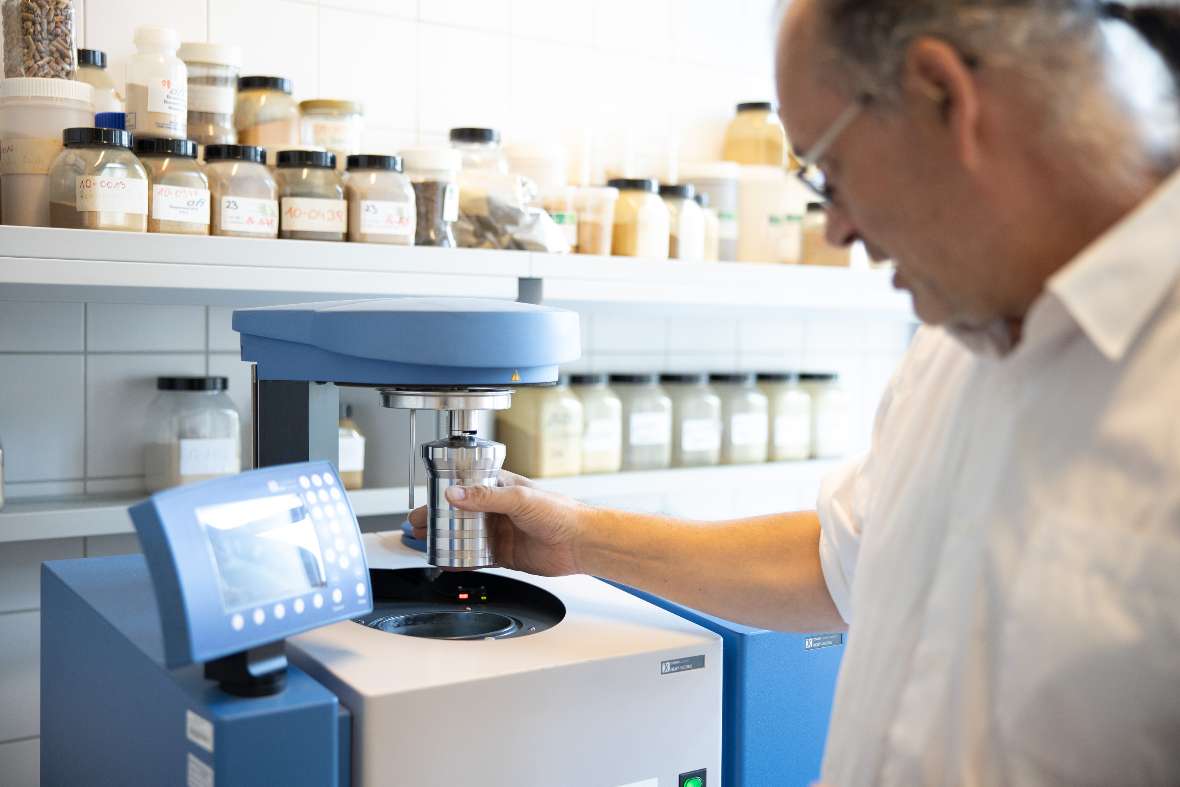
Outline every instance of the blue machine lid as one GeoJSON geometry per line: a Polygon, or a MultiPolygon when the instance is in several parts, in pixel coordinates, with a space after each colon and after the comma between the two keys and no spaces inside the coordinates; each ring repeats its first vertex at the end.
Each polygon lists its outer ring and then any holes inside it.
{"type": "Polygon", "coordinates": [[[581,351],[578,314],[568,310],[501,300],[466,298],[401,298],[393,299],[326,302],[237,310],[233,316],[233,328],[242,335],[242,360],[256,362],[259,379],[314,380],[381,385],[505,385],[555,382],[558,365],[578,359],[581,351]]]}

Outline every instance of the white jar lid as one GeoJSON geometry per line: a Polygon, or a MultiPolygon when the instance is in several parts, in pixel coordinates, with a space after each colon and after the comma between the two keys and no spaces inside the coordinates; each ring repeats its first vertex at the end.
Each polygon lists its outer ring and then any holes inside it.
{"type": "Polygon", "coordinates": [[[0,101],[7,99],[19,99],[42,98],[71,100],[91,104],[93,88],[86,82],[53,78],[18,77],[0,80],[0,101]]]}
{"type": "Polygon", "coordinates": [[[172,52],[176,51],[180,44],[179,35],[175,29],[159,26],[143,25],[134,29],[133,41],[137,48],[157,48],[172,52]]]}
{"type": "Polygon", "coordinates": [[[727,180],[736,180],[739,176],[739,165],[733,162],[719,161],[700,161],[698,162],[683,162],[680,166],[679,178],[683,182],[690,182],[694,179],[727,180]]]}
{"type": "Polygon", "coordinates": [[[421,147],[417,148],[408,148],[401,151],[406,170],[447,170],[458,171],[461,165],[461,155],[458,150],[442,147],[421,147]]]}
{"type": "Polygon", "coordinates": [[[180,45],[177,55],[183,61],[227,66],[240,69],[242,62],[242,52],[241,47],[233,45],[197,42],[185,42],[180,45]]]}

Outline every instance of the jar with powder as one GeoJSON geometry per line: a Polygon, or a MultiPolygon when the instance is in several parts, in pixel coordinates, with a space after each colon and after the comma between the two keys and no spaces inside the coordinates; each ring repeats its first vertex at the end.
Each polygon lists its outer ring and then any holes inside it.
{"type": "Polygon", "coordinates": [[[446,148],[411,148],[403,151],[406,172],[410,179],[415,193],[416,218],[415,245],[424,246],[452,247],[456,245],[451,225],[458,219],[459,207],[459,191],[457,180],[461,159],[459,151],[446,148]]]}
{"type": "Polygon", "coordinates": [[[721,399],[723,426],[721,464],[763,463],[767,461],[769,448],[769,404],[766,396],[756,388],[756,376],[752,373],[712,374],[709,379],[721,399]]]}
{"type": "Polygon", "coordinates": [[[662,374],[659,381],[673,403],[673,467],[713,466],[719,463],[722,440],[721,400],[710,387],[708,375],[703,373],[662,374]]]}
{"type": "Polygon", "coordinates": [[[197,145],[193,140],[156,139],[148,138],[135,140],[135,151],[149,174],[149,207],[148,232],[193,235],[208,235],[210,231],[210,194],[207,176],[196,159],[197,145]]]}
{"type": "Polygon", "coordinates": [[[292,84],[290,79],[273,76],[243,76],[238,81],[238,93],[235,105],[234,118],[239,143],[278,150],[300,144],[300,121],[298,104],[292,96],[292,84]]]}
{"type": "Polygon", "coordinates": [[[348,212],[341,176],[335,170],[335,154],[324,151],[286,150],[278,152],[276,176],[280,202],[280,238],[325,241],[342,241],[346,240],[348,212]]]}
{"type": "Polygon", "coordinates": [[[105,51],[79,48],[77,52],[78,67],[76,73],[76,79],[91,85],[93,92],[92,99],[95,113],[124,112],[124,100],[118,92],[114,81],[107,70],[107,56],[105,51]]]}
{"type": "Polygon", "coordinates": [[[618,190],[619,194],[614,211],[612,242],[612,254],[616,256],[642,257],[653,259],[668,259],[670,223],[668,210],[658,194],[659,188],[657,181],[649,179],[618,178],[610,180],[607,185],[618,190]]]}
{"type": "Polygon", "coordinates": [[[211,231],[213,235],[255,238],[276,238],[279,230],[277,187],[274,177],[266,166],[266,153],[261,147],[242,145],[208,145],[205,151],[205,169],[209,180],[212,206],[211,231]]]}
{"type": "Polygon", "coordinates": [[[623,460],[622,467],[623,471],[662,469],[671,466],[673,435],[673,408],[671,400],[659,385],[659,377],[655,374],[615,374],[610,377],[611,387],[620,399],[622,406],[623,440],[623,460]]]}
{"type": "Polygon", "coordinates": [[[183,139],[187,137],[187,70],[184,63],[176,55],[180,43],[178,33],[169,27],[141,26],[135,29],[134,40],[137,51],[128,61],[126,95],[126,129],[137,137],[161,137],[183,139]]]}
{"type": "Polygon", "coordinates": [[[412,246],[414,242],[416,218],[414,190],[409,180],[403,173],[403,162],[400,156],[359,154],[348,156],[346,173],[344,179],[346,199],[348,203],[348,241],[412,246]]]}
{"type": "Polygon", "coordinates": [[[314,99],[300,102],[299,106],[301,117],[301,144],[320,147],[336,154],[338,166],[343,169],[347,156],[360,152],[364,125],[363,105],[357,101],[325,99],[314,99]]]}
{"type": "Polygon", "coordinates": [[[619,398],[608,386],[608,376],[604,374],[573,374],[571,378],[571,390],[581,403],[583,410],[582,433],[582,474],[613,473],[619,471],[622,465],[622,404],[619,398]]]}
{"type": "Polygon", "coordinates": [[[227,377],[158,377],[157,382],[157,395],[147,410],[144,455],[145,482],[149,492],[237,473],[241,471],[241,444],[240,415],[227,393],[228,381],[227,377]]]}
{"type": "Polygon", "coordinates": [[[196,42],[186,42],[181,45],[177,55],[185,63],[188,73],[188,135],[200,145],[221,144],[233,144],[238,142],[234,119],[238,80],[242,57],[241,48],[236,46],[196,42]]]}
{"type": "Polygon", "coordinates": [[[148,174],[131,149],[131,135],[122,129],[70,128],[63,131],[64,150],[55,158],[49,174],[50,221],[52,227],[139,232],[146,232],[148,205],[148,174]]]}

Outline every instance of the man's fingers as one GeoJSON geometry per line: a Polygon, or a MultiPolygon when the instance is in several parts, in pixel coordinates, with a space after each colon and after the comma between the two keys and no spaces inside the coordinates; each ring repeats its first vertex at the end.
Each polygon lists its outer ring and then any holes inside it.
{"type": "Polygon", "coordinates": [[[422,506],[415,509],[409,513],[408,520],[415,529],[420,528],[425,528],[426,524],[427,511],[425,506],[422,506]]]}
{"type": "Polygon", "coordinates": [[[451,505],[462,510],[503,514],[511,516],[521,509],[527,496],[531,491],[528,487],[520,486],[495,487],[475,486],[454,486],[446,489],[446,498],[451,505]]]}

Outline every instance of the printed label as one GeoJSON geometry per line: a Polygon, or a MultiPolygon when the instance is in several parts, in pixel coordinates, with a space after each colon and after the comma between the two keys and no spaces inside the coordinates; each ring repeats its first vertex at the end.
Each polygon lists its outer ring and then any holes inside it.
{"type": "Polygon", "coordinates": [[[186,787],[214,787],[214,773],[213,769],[190,752],[187,755],[187,772],[186,787]]]}
{"type": "Polygon", "coordinates": [[[275,200],[240,197],[221,197],[220,222],[222,230],[271,236],[277,234],[278,224],[278,206],[275,200]]]}
{"type": "Polygon", "coordinates": [[[445,188],[443,200],[443,204],[442,217],[444,222],[453,222],[457,220],[459,215],[459,192],[457,186],[452,183],[448,183],[445,188]]]}
{"type": "Polygon", "coordinates": [[[630,416],[628,438],[630,446],[641,446],[664,445],[670,442],[671,434],[671,420],[668,414],[662,413],[635,413],[630,416]]]}
{"type": "Polygon", "coordinates": [[[347,229],[347,204],[345,200],[286,197],[281,200],[281,229],[285,231],[304,231],[334,233],[345,233],[347,229]]]}
{"type": "Polygon", "coordinates": [[[151,219],[174,221],[202,225],[208,225],[210,221],[210,194],[209,190],[156,184],[152,188],[151,219]]]}
{"type": "Polygon", "coordinates": [[[556,211],[549,214],[559,227],[572,248],[577,245],[578,216],[576,212],[568,211],[556,211]]]}
{"type": "Polygon", "coordinates": [[[219,438],[215,439],[179,439],[179,455],[178,468],[180,476],[218,475],[236,473],[240,471],[240,464],[236,441],[231,438],[219,438]]]}
{"type": "Polygon", "coordinates": [[[365,440],[364,436],[351,435],[340,437],[338,450],[339,472],[360,472],[364,470],[364,462],[365,440]]]}
{"type": "Polygon", "coordinates": [[[349,149],[354,148],[350,124],[346,122],[327,122],[321,121],[310,124],[311,132],[312,144],[330,149],[349,149]]]}
{"type": "Polygon", "coordinates": [[[214,729],[212,723],[190,710],[186,710],[186,736],[188,740],[203,749],[211,753],[214,751],[214,729]]]}
{"type": "Polygon", "coordinates": [[[834,634],[825,634],[806,637],[804,640],[804,646],[805,650],[819,649],[844,644],[844,635],[840,633],[834,634]]]}
{"type": "Polygon", "coordinates": [[[622,439],[620,422],[612,419],[598,419],[587,422],[583,437],[583,453],[588,454],[608,453],[620,451],[622,439]]]}
{"type": "Polygon", "coordinates": [[[147,215],[147,180],[87,175],[76,176],[76,211],[103,211],[147,215]]]}
{"type": "Polygon", "coordinates": [[[0,175],[17,174],[47,174],[52,163],[62,148],[61,139],[47,138],[24,138],[20,139],[7,139],[0,142],[0,175]]]}
{"type": "Polygon", "coordinates": [[[687,419],[682,422],[681,439],[681,449],[685,452],[698,452],[719,450],[721,443],[721,429],[718,421],[711,419],[687,419]]]}
{"type": "Polygon", "coordinates": [[[361,234],[386,235],[413,237],[415,230],[415,213],[412,205],[393,201],[363,200],[360,203],[360,230],[361,234]]]}
{"type": "Polygon", "coordinates": [[[202,85],[189,85],[188,89],[187,104],[189,111],[204,112],[219,114],[233,114],[235,107],[235,93],[233,88],[228,86],[202,85]]]}
{"type": "Polygon", "coordinates": [[[778,451],[792,455],[806,455],[810,453],[810,419],[805,415],[796,415],[787,414],[775,416],[774,424],[774,443],[778,451]]]}
{"type": "Polygon", "coordinates": [[[718,211],[719,227],[719,238],[722,240],[737,240],[739,232],[739,223],[735,213],[728,211],[718,211]]]}
{"type": "Polygon", "coordinates": [[[665,675],[704,668],[705,664],[705,654],[695,656],[663,661],[661,663],[660,675],[665,675]]]}
{"type": "Polygon", "coordinates": [[[168,79],[150,80],[147,85],[148,91],[148,99],[147,108],[149,112],[182,115],[187,113],[187,84],[185,80],[175,81],[168,79]]]}
{"type": "Polygon", "coordinates": [[[755,445],[767,442],[768,420],[766,415],[754,414],[734,414],[730,420],[730,444],[737,446],[755,445]]]}

